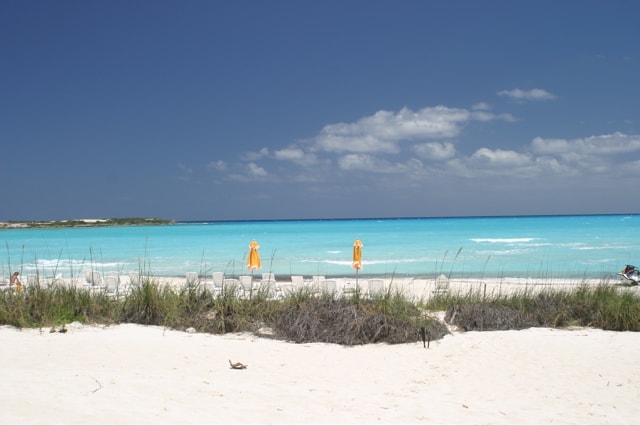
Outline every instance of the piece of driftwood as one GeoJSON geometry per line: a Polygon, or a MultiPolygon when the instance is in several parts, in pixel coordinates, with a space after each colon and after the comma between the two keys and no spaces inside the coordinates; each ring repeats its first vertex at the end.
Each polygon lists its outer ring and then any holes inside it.
{"type": "Polygon", "coordinates": [[[235,362],[235,363],[230,360],[229,361],[230,367],[233,369],[245,369],[249,366],[240,362],[235,362]]]}

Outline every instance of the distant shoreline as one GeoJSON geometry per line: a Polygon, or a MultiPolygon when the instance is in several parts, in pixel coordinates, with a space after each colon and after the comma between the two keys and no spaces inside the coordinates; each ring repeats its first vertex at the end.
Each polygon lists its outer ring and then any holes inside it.
{"type": "Polygon", "coordinates": [[[168,225],[175,224],[175,221],[171,220],[155,218],[110,218],[106,219],[76,219],[53,221],[18,221],[0,222],[0,229],[14,229],[37,228],[57,228],[80,227],[95,227],[118,226],[129,226],[168,225]]]}

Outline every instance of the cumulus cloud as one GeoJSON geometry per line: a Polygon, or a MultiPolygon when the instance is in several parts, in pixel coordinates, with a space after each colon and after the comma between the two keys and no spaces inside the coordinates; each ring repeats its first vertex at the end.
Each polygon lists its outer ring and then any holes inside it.
{"type": "MultiPolygon", "coordinates": [[[[637,161],[637,155],[628,159],[621,155],[640,151],[640,136],[616,133],[573,139],[535,137],[520,149],[496,147],[489,143],[479,144],[470,155],[456,145],[467,143],[462,132],[470,122],[515,121],[509,113],[494,113],[487,103],[478,103],[469,109],[451,108],[443,106],[428,107],[415,111],[405,107],[395,112],[382,110],[352,122],[326,124],[315,137],[293,143],[283,148],[262,149],[257,152],[246,154],[238,166],[232,169],[245,172],[228,175],[226,179],[244,182],[263,180],[334,185],[351,176],[385,176],[380,181],[371,180],[371,185],[399,186],[411,182],[418,187],[435,182],[460,181],[479,183],[486,179],[486,186],[519,180],[527,180],[538,183],[558,178],[588,176],[610,172],[620,174],[622,169],[629,170],[629,162],[637,161]],[[284,167],[273,162],[287,162],[284,167]],[[626,165],[614,156],[622,157],[626,165]]],[[[549,99],[555,96],[539,88],[527,91],[517,89],[499,93],[518,99],[549,99]]],[[[227,169],[225,162],[217,161],[208,166],[218,170],[227,169]]]]}
{"type": "Polygon", "coordinates": [[[262,147],[259,151],[255,152],[249,152],[245,153],[244,158],[245,161],[256,161],[268,156],[269,156],[269,149],[266,147],[262,147]]]}
{"type": "Polygon", "coordinates": [[[339,167],[343,170],[364,170],[371,171],[375,170],[376,166],[376,160],[371,156],[364,154],[349,154],[343,156],[339,158],[338,163],[339,167]]]}
{"type": "Polygon", "coordinates": [[[339,127],[348,127],[348,125],[329,125],[332,127],[323,129],[324,134],[318,137],[317,141],[317,145],[322,151],[331,152],[371,152],[394,153],[398,152],[398,147],[394,140],[384,140],[376,135],[359,133],[355,132],[351,134],[339,127]]]}
{"type": "Polygon", "coordinates": [[[301,148],[294,147],[288,148],[274,151],[274,158],[282,160],[297,161],[304,159],[305,153],[301,148]]]}
{"type": "Polygon", "coordinates": [[[497,92],[497,96],[505,96],[517,100],[527,100],[531,101],[542,100],[553,100],[557,96],[543,89],[536,88],[528,90],[523,90],[518,88],[510,90],[504,90],[497,92]]]}
{"type": "Polygon", "coordinates": [[[597,155],[616,154],[640,151],[640,136],[636,135],[628,135],[618,132],[608,135],[602,135],[570,140],[564,139],[547,139],[538,137],[533,140],[531,145],[534,152],[544,154],[563,154],[567,153],[597,155]]]}
{"type": "Polygon", "coordinates": [[[262,178],[262,177],[266,177],[268,174],[264,168],[259,166],[255,163],[252,162],[247,165],[248,171],[249,176],[257,177],[262,178]]]}
{"type": "Polygon", "coordinates": [[[287,161],[291,162],[300,166],[308,166],[316,164],[319,161],[315,153],[309,150],[306,150],[300,147],[294,146],[282,149],[273,151],[273,158],[277,160],[287,161]]]}
{"type": "Polygon", "coordinates": [[[476,111],[442,106],[434,106],[414,111],[408,108],[403,108],[397,112],[382,110],[351,123],[338,123],[326,125],[315,139],[316,146],[319,150],[327,152],[383,153],[396,153],[400,151],[400,142],[456,137],[470,121],[510,120],[510,116],[493,114],[480,108],[476,111]]]}
{"type": "Polygon", "coordinates": [[[399,175],[403,176],[409,173],[415,174],[424,171],[423,163],[419,160],[414,158],[408,160],[404,162],[392,162],[374,155],[360,154],[347,154],[342,156],[338,160],[338,164],[341,170],[346,171],[359,171],[377,174],[394,175],[399,175]]]}
{"type": "Polygon", "coordinates": [[[481,148],[474,153],[471,157],[471,160],[483,162],[495,166],[510,166],[508,167],[520,166],[531,163],[531,159],[529,155],[510,150],[502,150],[500,149],[492,150],[488,148],[481,148]]]}
{"type": "Polygon", "coordinates": [[[418,144],[413,146],[413,150],[419,158],[439,161],[442,160],[446,160],[451,158],[455,155],[456,151],[454,145],[449,142],[430,142],[428,143],[418,144]]]}

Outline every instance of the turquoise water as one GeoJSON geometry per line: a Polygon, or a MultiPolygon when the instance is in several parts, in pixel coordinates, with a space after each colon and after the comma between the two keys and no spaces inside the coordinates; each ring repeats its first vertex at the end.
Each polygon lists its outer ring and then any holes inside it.
{"type": "Polygon", "coordinates": [[[382,275],[391,276],[432,277],[443,272],[452,278],[501,277],[567,278],[608,278],[613,276],[627,263],[640,264],[640,215],[548,216],[331,220],[180,223],[168,226],[106,227],[51,229],[9,229],[0,231],[0,239],[5,245],[4,259],[0,262],[3,277],[16,269],[23,275],[36,272],[43,276],[52,276],[59,273],[66,277],[80,276],[83,269],[90,267],[100,270],[121,272],[140,271],[160,276],[184,276],[189,270],[204,275],[219,270],[231,275],[246,274],[245,264],[250,240],[256,239],[260,245],[263,272],[273,272],[278,276],[300,275],[352,276],[356,272],[350,268],[353,241],[358,238],[364,243],[362,276],[382,275]]]}

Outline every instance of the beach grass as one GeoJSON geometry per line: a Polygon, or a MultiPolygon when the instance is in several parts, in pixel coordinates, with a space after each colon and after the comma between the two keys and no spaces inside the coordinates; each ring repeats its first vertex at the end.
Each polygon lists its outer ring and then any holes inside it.
{"type": "Polygon", "coordinates": [[[427,300],[410,301],[400,292],[389,289],[384,293],[371,297],[358,290],[348,295],[325,292],[319,294],[303,287],[275,299],[268,288],[257,289],[250,298],[245,297],[235,288],[225,288],[218,294],[208,286],[196,283],[175,288],[164,284],[152,276],[144,276],[139,284],[118,295],[71,285],[25,286],[22,292],[4,291],[0,292],[0,324],[24,328],[56,328],[72,322],[108,325],[126,323],[163,326],[172,329],[217,334],[243,332],[295,342],[320,342],[350,345],[382,342],[391,343],[414,342],[422,334],[423,339],[436,340],[447,334],[449,326],[456,326],[460,329],[481,331],[549,327],[559,328],[577,326],[622,331],[640,331],[640,298],[636,292],[627,292],[610,285],[581,285],[563,289],[551,288],[534,291],[526,286],[516,292],[487,294],[477,289],[460,294],[449,293],[435,296],[427,300]],[[445,323],[436,314],[443,311],[445,323]]]}

